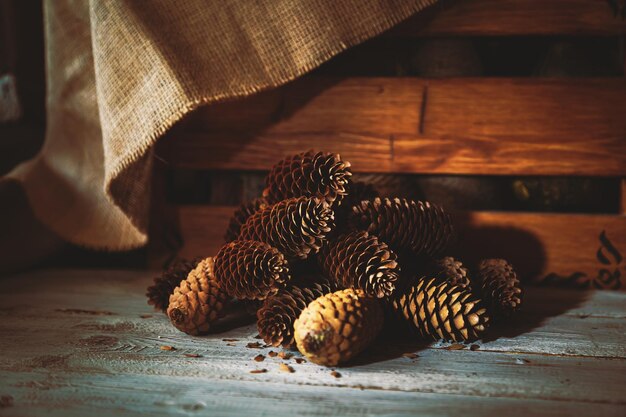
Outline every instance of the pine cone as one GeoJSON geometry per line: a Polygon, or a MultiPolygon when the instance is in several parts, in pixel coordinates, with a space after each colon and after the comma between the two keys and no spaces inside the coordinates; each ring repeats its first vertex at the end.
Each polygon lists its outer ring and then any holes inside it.
{"type": "Polygon", "coordinates": [[[476,276],[478,285],[482,290],[482,294],[483,298],[494,314],[505,316],[509,316],[516,312],[521,306],[523,295],[521,284],[511,264],[503,259],[484,259],[479,264],[476,276]]]}
{"type": "Polygon", "coordinates": [[[369,296],[380,298],[391,296],[395,288],[395,284],[399,277],[400,267],[397,262],[396,254],[388,248],[384,242],[380,242],[377,237],[361,231],[355,231],[340,236],[335,240],[328,242],[323,248],[318,258],[324,275],[328,277],[338,286],[344,288],[354,288],[361,289],[369,296]]]}
{"type": "Polygon", "coordinates": [[[471,282],[468,275],[468,269],[463,266],[462,262],[459,261],[452,257],[448,256],[434,261],[432,269],[432,276],[448,283],[452,286],[456,286],[470,290],[471,286],[471,282]]]}
{"type": "Polygon", "coordinates": [[[236,210],[231,218],[224,238],[226,242],[230,242],[236,240],[240,232],[241,227],[252,214],[269,206],[266,200],[262,198],[257,198],[243,204],[236,210]]]}
{"type": "Polygon", "coordinates": [[[254,241],[246,241],[238,240],[224,245],[219,251],[215,258],[215,273],[218,284],[230,295],[238,299],[254,299],[263,300],[268,296],[276,293],[279,289],[284,287],[290,279],[289,266],[284,256],[275,248],[265,243],[254,241]]]}
{"type": "Polygon", "coordinates": [[[371,201],[363,201],[354,207],[350,220],[352,226],[357,229],[366,231],[377,236],[397,252],[411,251],[415,254],[425,254],[432,257],[442,252],[454,238],[454,232],[450,216],[441,208],[428,202],[415,201],[397,198],[392,199],[384,198],[385,199],[376,198],[371,201]]]}
{"type": "Polygon", "coordinates": [[[242,227],[238,240],[254,240],[264,242],[276,248],[288,258],[295,258],[306,259],[310,253],[317,253],[325,238],[334,228],[334,214],[328,203],[315,197],[311,198],[301,197],[282,201],[257,212],[250,217],[242,227]]]}
{"type": "Polygon", "coordinates": [[[209,257],[200,262],[179,285],[170,297],[167,314],[174,326],[187,334],[196,335],[207,333],[211,324],[223,315],[223,310],[229,298],[227,294],[221,289],[215,279],[213,258],[209,257]]]}
{"type": "Polygon", "coordinates": [[[320,365],[333,366],[348,361],[366,348],[375,338],[382,328],[384,314],[378,300],[366,296],[362,290],[346,289],[322,296],[311,302],[301,313],[294,326],[294,337],[299,351],[311,361],[320,365]]]}
{"type": "Polygon", "coordinates": [[[457,341],[463,341],[475,339],[486,329],[489,322],[489,318],[486,313],[486,309],[481,307],[480,301],[473,298],[471,293],[465,289],[451,285],[446,282],[440,283],[434,278],[423,278],[405,292],[394,299],[392,303],[393,309],[417,328],[422,337],[430,337],[434,339],[443,339],[457,341]]]}
{"type": "Polygon", "coordinates": [[[171,265],[159,276],[153,279],[153,284],[147,288],[146,296],[148,297],[148,304],[153,305],[155,309],[166,312],[169,303],[169,299],[174,290],[188,275],[197,265],[202,258],[197,258],[191,261],[183,259],[176,261],[171,265]]]}
{"type": "Polygon", "coordinates": [[[266,188],[262,194],[271,204],[288,198],[305,196],[322,198],[331,204],[337,201],[336,206],[340,205],[343,198],[347,193],[351,174],[349,162],[342,161],[339,154],[320,152],[316,153],[312,150],[297,154],[282,160],[272,167],[266,179],[266,188]]]}
{"type": "Polygon", "coordinates": [[[321,283],[313,283],[306,287],[296,286],[291,286],[266,299],[261,307],[257,312],[257,325],[259,334],[268,345],[275,346],[282,346],[286,348],[294,346],[294,323],[304,308],[315,299],[333,291],[334,287],[330,283],[323,282],[321,283]]]}

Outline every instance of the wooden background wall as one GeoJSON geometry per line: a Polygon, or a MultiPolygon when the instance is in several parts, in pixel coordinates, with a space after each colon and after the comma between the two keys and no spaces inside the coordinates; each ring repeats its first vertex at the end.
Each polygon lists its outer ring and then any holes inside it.
{"type": "MultiPolygon", "coordinates": [[[[502,178],[535,176],[545,182],[558,177],[585,178],[600,184],[612,178],[618,202],[603,214],[473,210],[459,211],[456,216],[462,239],[455,253],[470,261],[483,255],[508,257],[528,279],[612,288],[626,288],[626,270],[623,256],[626,252],[625,182],[626,170],[626,80],[624,70],[625,13],[621,2],[582,0],[469,0],[443,2],[367,44],[346,52],[318,70],[283,87],[245,99],[200,109],[173,129],[156,151],[161,169],[155,184],[157,205],[155,217],[170,219],[153,228],[155,258],[160,262],[173,256],[209,255],[217,251],[234,205],[260,191],[264,171],[284,156],[311,148],[336,152],[351,162],[358,175],[383,174],[390,178],[424,178],[453,174],[457,181],[469,178],[487,181],[502,178]],[[593,45],[607,45],[608,57],[588,61],[582,53],[577,61],[565,55],[565,66],[557,63],[570,44],[596,49],[593,45]],[[528,45],[544,45],[542,65],[534,64],[523,74],[528,45]],[[491,65],[479,53],[501,43],[502,57],[490,55],[491,65]],[[504,69],[507,60],[512,60],[509,70],[504,69]]],[[[600,201],[613,198],[594,185],[584,198],[600,201]]]]}

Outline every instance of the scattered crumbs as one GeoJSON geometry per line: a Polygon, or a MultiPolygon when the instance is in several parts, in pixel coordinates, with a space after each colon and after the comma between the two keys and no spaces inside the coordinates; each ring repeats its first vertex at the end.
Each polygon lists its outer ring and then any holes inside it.
{"type": "Polygon", "coordinates": [[[278,355],[277,352],[273,351],[269,351],[268,354],[268,356],[272,357],[276,357],[278,355]]]}
{"type": "Polygon", "coordinates": [[[142,314],[141,313],[140,318],[144,319],[151,318],[154,316],[151,314],[142,314]]]}
{"type": "Polygon", "coordinates": [[[239,340],[235,338],[225,338],[223,339],[222,340],[222,341],[227,342],[235,342],[239,340]]]}
{"type": "Polygon", "coordinates": [[[420,356],[414,353],[403,353],[402,356],[409,359],[415,359],[419,357],[420,356]]]}
{"type": "Polygon", "coordinates": [[[298,364],[301,364],[306,362],[307,361],[303,358],[295,358],[295,362],[298,364]]]}
{"type": "Polygon", "coordinates": [[[260,362],[264,361],[265,357],[264,355],[260,354],[256,356],[255,355],[254,359],[256,362],[260,362]]]}
{"type": "Polygon", "coordinates": [[[465,348],[465,345],[457,343],[456,343],[454,344],[453,344],[444,348],[444,349],[449,350],[461,350],[465,348]]]}
{"type": "Polygon", "coordinates": [[[0,396],[0,408],[5,408],[12,407],[14,399],[13,398],[11,395],[4,395],[0,396]]]}
{"type": "Polygon", "coordinates": [[[261,348],[261,344],[258,342],[251,342],[246,345],[247,348],[257,348],[255,349],[261,348]]]}
{"type": "Polygon", "coordinates": [[[267,371],[267,369],[254,369],[256,370],[251,370],[250,372],[251,374],[255,374],[266,373],[267,371]]]}
{"type": "Polygon", "coordinates": [[[280,363],[279,366],[280,371],[285,372],[292,373],[296,371],[290,366],[284,363],[280,363]]]}
{"type": "Polygon", "coordinates": [[[176,350],[176,348],[172,346],[167,345],[163,345],[159,347],[161,348],[160,349],[164,351],[172,351],[176,350]]]}
{"type": "Polygon", "coordinates": [[[200,358],[203,356],[198,354],[192,353],[185,353],[184,355],[185,357],[194,358],[200,358]]]}
{"type": "Polygon", "coordinates": [[[479,350],[480,346],[476,344],[472,344],[470,347],[470,350],[473,351],[479,350]]]}
{"type": "Polygon", "coordinates": [[[530,361],[525,359],[520,358],[516,358],[515,361],[516,364],[521,364],[519,365],[530,363],[530,361]]]}
{"type": "Polygon", "coordinates": [[[262,339],[262,335],[261,337],[258,333],[257,335],[253,337],[256,339],[262,339]]]}
{"type": "Polygon", "coordinates": [[[338,372],[334,370],[330,372],[330,375],[336,378],[341,378],[342,375],[338,372]]]}
{"type": "Polygon", "coordinates": [[[282,351],[278,353],[278,357],[282,359],[289,360],[292,356],[293,358],[293,354],[282,351]]]}

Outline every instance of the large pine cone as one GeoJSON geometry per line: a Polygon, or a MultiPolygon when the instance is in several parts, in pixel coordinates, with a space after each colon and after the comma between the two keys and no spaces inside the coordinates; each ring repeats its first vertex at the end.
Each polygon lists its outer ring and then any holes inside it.
{"type": "Polygon", "coordinates": [[[443,339],[455,341],[464,341],[476,339],[487,327],[489,319],[479,300],[474,299],[469,291],[457,286],[453,286],[446,282],[440,283],[434,278],[422,278],[402,294],[396,296],[392,303],[393,309],[417,328],[422,337],[429,337],[435,339],[443,339]]]}
{"type": "Polygon", "coordinates": [[[241,205],[234,213],[230,220],[224,237],[226,242],[230,242],[236,240],[240,232],[241,227],[252,214],[269,206],[266,200],[262,198],[257,198],[241,205]]]}
{"type": "Polygon", "coordinates": [[[316,198],[300,197],[282,201],[259,211],[252,215],[241,228],[238,240],[254,240],[264,242],[276,248],[288,258],[295,258],[306,259],[310,253],[317,253],[326,237],[334,227],[334,214],[328,203],[324,200],[316,198]]]}
{"type": "Polygon", "coordinates": [[[238,299],[254,299],[263,300],[268,296],[276,293],[279,289],[284,287],[290,279],[289,266],[283,254],[268,244],[256,241],[244,241],[238,240],[224,245],[219,251],[215,258],[215,275],[220,286],[230,295],[238,299]]]}
{"type": "Polygon", "coordinates": [[[415,201],[397,198],[392,199],[386,198],[376,198],[371,201],[363,201],[354,207],[350,220],[352,226],[360,230],[365,230],[377,236],[397,252],[404,252],[408,250],[416,254],[423,254],[433,257],[442,252],[454,238],[454,233],[451,219],[448,213],[441,208],[428,202],[415,201]]]}
{"type": "Polygon", "coordinates": [[[294,337],[299,351],[312,362],[322,365],[333,366],[348,361],[366,348],[375,338],[382,328],[384,317],[383,311],[378,300],[366,296],[362,290],[347,289],[327,294],[311,302],[301,313],[294,326],[294,337]]]}
{"type": "Polygon", "coordinates": [[[354,231],[340,236],[335,240],[328,242],[323,248],[318,258],[323,273],[340,287],[361,289],[369,296],[381,298],[390,296],[394,291],[396,282],[400,275],[400,267],[398,263],[396,254],[388,248],[386,244],[374,236],[362,231],[354,231]]]}
{"type": "Polygon", "coordinates": [[[310,197],[321,197],[331,204],[336,201],[338,206],[343,198],[348,193],[349,179],[351,175],[350,162],[343,162],[339,154],[320,152],[316,153],[312,150],[297,154],[286,158],[274,165],[266,178],[266,188],[263,193],[263,197],[267,199],[271,204],[288,198],[305,196],[310,197]]]}
{"type": "Polygon", "coordinates": [[[330,283],[323,282],[310,284],[306,287],[298,286],[291,286],[279,291],[276,295],[266,298],[261,307],[257,312],[257,325],[259,334],[268,345],[275,346],[282,346],[286,348],[294,346],[295,342],[293,337],[294,333],[294,323],[302,311],[311,302],[321,296],[331,292],[335,289],[330,283]]]}
{"type": "Polygon", "coordinates": [[[176,261],[171,265],[159,276],[154,279],[152,285],[147,288],[146,296],[148,297],[148,304],[153,305],[155,309],[165,312],[168,306],[170,297],[176,288],[200,262],[201,257],[190,261],[183,259],[176,261]]]}
{"type": "Polygon", "coordinates": [[[178,286],[170,297],[167,314],[174,326],[185,333],[196,335],[207,333],[210,329],[210,325],[223,315],[223,310],[229,298],[226,292],[222,290],[215,279],[213,258],[209,257],[201,261],[178,286]]]}
{"type": "Polygon", "coordinates": [[[486,259],[479,262],[476,278],[481,289],[483,298],[494,315],[509,316],[516,312],[521,306],[523,295],[521,284],[511,264],[503,259],[486,259]]]}
{"type": "Polygon", "coordinates": [[[469,289],[471,288],[471,282],[468,273],[468,269],[463,266],[462,262],[452,257],[448,256],[434,261],[432,268],[432,276],[436,277],[443,281],[447,282],[452,286],[456,286],[469,289]]]}

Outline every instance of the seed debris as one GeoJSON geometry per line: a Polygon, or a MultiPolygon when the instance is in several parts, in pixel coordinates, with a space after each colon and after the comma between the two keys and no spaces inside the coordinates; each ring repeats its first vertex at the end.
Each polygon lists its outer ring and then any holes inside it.
{"type": "Polygon", "coordinates": [[[456,343],[454,344],[453,344],[444,348],[444,349],[449,350],[461,350],[465,348],[465,345],[457,343],[456,343]]]}
{"type": "Polygon", "coordinates": [[[288,360],[289,359],[294,356],[293,355],[293,354],[282,351],[278,353],[278,357],[282,359],[288,360]]]}
{"type": "Polygon", "coordinates": [[[285,372],[292,373],[296,371],[290,366],[284,363],[280,363],[279,365],[279,369],[283,372],[285,372]]]}

